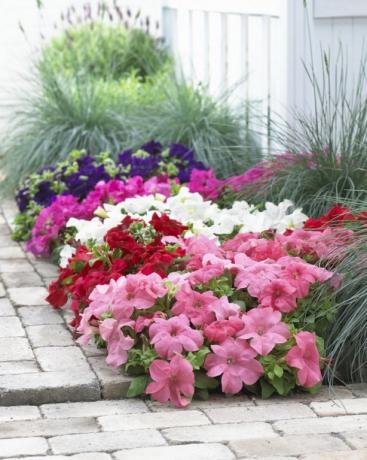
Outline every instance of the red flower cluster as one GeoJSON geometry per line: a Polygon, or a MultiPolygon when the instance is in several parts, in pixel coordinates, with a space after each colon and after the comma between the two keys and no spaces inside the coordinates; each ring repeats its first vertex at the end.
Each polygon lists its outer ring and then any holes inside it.
{"type": "Polygon", "coordinates": [[[346,223],[351,222],[356,222],[358,221],[367,222],[367,212],[362,212],[358,214],[352,214],[350,209],[337,204],[327,213],[319,218],[310,218],[304,223],[304,228],[309,229],[319,229],[331,227],[344,227],[346,223]]]}
{"type": "Polygon", "coordinates": [[[108,284],[111,279],[117,280],[123,275],[134,273],[142,273],[146,275],[157,272],[161,277],[165,277],[172,271],[183,269],[185,265],[184,257],[186,254],[184,249],[178,245],[173,245],[164,241],[164,237],[170,236],[179,237],[187,228],[180,223],[170,218],[166,215],[159,216],[155,213],[148,225],[142,220],[125,217],[121,224],[107,232],[104,245],[90,247],[83,245],[79,246],[75,255],[70,259],[67,267],[60,270],[59,277],[49,285],[49,294],[46,300],[55,308],[61,308],[71,298],[71,310],[76,314],[72,324],[76,328],[80,320],[80,314],[89,303],[89,297],[94,288],[98,285],[108,284]]]}

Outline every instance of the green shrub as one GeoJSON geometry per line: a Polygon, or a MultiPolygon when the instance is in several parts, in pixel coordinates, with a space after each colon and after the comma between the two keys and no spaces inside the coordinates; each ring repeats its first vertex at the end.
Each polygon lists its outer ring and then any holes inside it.
{"type": "Polygon", "coordinates": [[[69,77],[102,79],[107,80],[119,80],[128,76],[132,73],[144,79],[159,72],[163,66],[169,66],[170,61],[168,53],[160,43],[142,30],[136,29],[128,29],[120,25],[108,25],[101,23],[92,23],[69,28],[59,36],[53,39],[43,50],[39,65],[40,71],[47,74],[50,70],[56,73],[60,73],[69,77]]]}

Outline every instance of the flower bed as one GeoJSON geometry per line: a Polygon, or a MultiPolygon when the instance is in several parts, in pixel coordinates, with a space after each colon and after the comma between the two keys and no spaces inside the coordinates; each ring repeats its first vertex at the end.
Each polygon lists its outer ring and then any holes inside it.
{"type": "MultiPolygon", "coordinates": [[[[231,394],[245,391],[267,397],[275,393],[285,395],[295,388],[316,391],[322,380],[322,369],[326,361],[323,342],[327,328],[334,317],[333,292],[341,281],[333,270],[321,267],[324,263],[337,260],[353,231],[344,228],[348,221],[364,219],[365,215],[353,216],[348,214],[346,208],[336,207],[320,219],[309,219],[287,199],[279,204],[268,203],[258,206],[234,200],[235,193],[245,184],[256,183],[268,174],[266,167],[253,168],[242,175],[220,180],[194,160],[192,152],[176,144],[164,152],[159,144],[150,143],[137,153],[129,151],[120,154],[119,165],[103,155],[98,160],[75,153],[73,173],[60,164],[51,172],[66,180],[46,206],[37,210],[27,248],[37,256],[57,253],[60,266],[59,278],[50,284],[47,301],[56,308],[67,306],[75,314],[72,324],[83,346],[92,340],[107,352],[106,363],[134,375],[129,392],[130,397],[146,393],[161,403],[169,401],[179,408],[188,405],[193,397],[207,398],[211,390],[231,394]],[[85,164],[109,176],[88,185],[85,164]],[[75,181],[84,187],[69,187],[75,181]]],[[[29,213],[44,186],[45,177],[43,172],[17,198],[28,196],[24,214],[29,213]]]]}
{"type": "Polygon", "coordinates": [[[284,396],[297,386],[314,392],[322,380],[321,369],[324,362],[322,337],[332,317],[330,312],[332,290],[338,280],[333,273],[316,265],[338,244],[339,235],[332,229],[304,230],[302,225],[307,218],[298,210],[289,214],[290,203],[268,204],[262,212],[244,202],[235,203],[231,208],[221,210],[213,203],[182,187],[175,195],[167,198],[160,195],[130,198],[116,205],[105,204],[91,221],[72,219],[67,224],[73,233],[72,245],[66,246],[59,278],[50,285],[48,300],[56,309],[68,304],[75,315],[73,323],[83,345],[92,339],[107,350],[107,363],[115,367],[121,367],[134,376],[129,392],[130,397],[145,393],[161,402],[170,401],[178,407],[186,406],[193,396],[206,398],[211,390],[232,394],[244,390],[268,397],[275,392],[284,396]],[[324,295],[314,304],[312,293],[321,284],[325,285],[324,295]]]}

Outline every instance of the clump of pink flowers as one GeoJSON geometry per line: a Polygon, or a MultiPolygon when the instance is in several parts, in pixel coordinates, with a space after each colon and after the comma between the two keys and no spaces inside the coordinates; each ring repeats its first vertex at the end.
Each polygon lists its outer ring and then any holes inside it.
{"type": "Polygon", "coordinates": [[[210,391],[221,391],[228,395],[250,390],[265,397],[275,393],[285,395],[295,388],[311,389],[321,383],[322,356],[319,350],[321,340],[315,333],[318,327],[315,311],[323,321],[330,313],[328,299],[320,298],[317,306],[310,295],[317,285],[326,284],[325,292],[332,292],[334,274],[316,264],[324,252],[322,248],[323,231],[311,232],[308,239],[301,233],[287,231],[283,234],[240,234],[220,245],[214,240],[201,236],[179,240],[179,246],[185,249],[186,258],[180,269],[165,275],[137,273],[128,274],[106,284],[96,286],[89,297],[89,303],[83,311],[77,331],[80,335],[79,341],[84,345],[92,338],[107,349],[107,363],[114,367],[122,367],[136,375],[131,384],[131,394],[138,395],[137,387],[161,403],[169,402],[178,407],[186,407],[196,394],[206,398],[210,391]]]}

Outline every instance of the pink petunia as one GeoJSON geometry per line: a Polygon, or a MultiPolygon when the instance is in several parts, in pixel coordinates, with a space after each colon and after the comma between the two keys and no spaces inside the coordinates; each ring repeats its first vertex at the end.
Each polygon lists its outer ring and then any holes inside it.
{"type": "Polygon", "coordinates": [[[316,338],[315,334],[305,331],[296,334],[295,338],[297,345],[292,348],[288,353],[286,357],[286,361],[289,366],[299,369],[297,373],[299,384],[307,388],[310,388],[321,382],[322,378],[320,367],[320,356],[316,344],[316,338]]]}
{"type": "Polygon", "coordinates": [[[202,268],[202,261],[203,257],[209,255],[207,254],[212,254],[218,257],[222,257],[222,253],[220,249],[217,245],[215,239],[210,239],[203,235],[188,238],[186,241],[186,254],[192,257],[188,263],[188,268],[193,270],[202,268]]]}
{"type": "Polygon", "coordinates": [[[171,311],[176,315],[185,314],[195,326],[202,326],[210,323],[215,320],[214,313],[210,310],[209,305],[218,299],[209,291],[202,293],[197,292],[192,289],[189,283],[184,283],[176,295],[176,302],[171,311]]]}
{"type": "Polygon", "coordinates": [[[209,307],[211,311],[213,311],[215,315],[217,320],[222,320],[229,319],[232,317],[238,317],[240,313],[240,307],[238,304],[229,302],[227,296],[222,296],[221,298],[216,300],[212,303],[211,303],[209,307]]]}
{"type": "Polygon", "coordinates": [[[216,321],[204,327],[204,334],[210,342],[219,343],[223,342],[229,337],[234,337],[239,331],[243,329],[244,325],[242,319],[233,317],[231,319],[225,320],[216,321]]]}
{"type": "Polygon", "coordinates": [[[272,307],[273,309],[281,311],[283,313],[288,313],[294,310],[297,306],[296,299],[297,289],[289,282],[285,280],[281,279],[276,279],[269,282],[263,286],[261,290],[258,298],[262,307],[272,307]]]}
{"type": "Polygon", "coordinates": [[[194,374],[192,366],[187,360],[177,354],[170,362],[159,360],[153,361],[149,368],[150,375],[153,381],[146,387],[146,393],[151,395],[153,399],[165,404],[169,400],[177,407],[185,407],[190,404],[191,399],[194,393],[194,374]]]}
{"type": "Polygon", "coordinates": [[[176,354],[180,354],[183,350],[192,352],[198,350],[203,344],[204,339],[201,332],[190,327],[190,323],[188,319],[185,315],[182,314],[168,319],[156,318],[154,322],[149,329],[149,334],[151,341],[158,355],[164,358],[171,359],[176,354]]]}
{"type": "Polygon", "coordinates": [[[244,384],[251,385],[257,382],[259,378],[263,375],[263,368],[259,361],[255,360],[256,352],[247,344],[231,338],[229,338],[219,345],[211,345],[212,352],[206,357],[205,364],[205,368],[209,377],[216,377],[222,375],[221,383],[223,393],[234,394],[240,392],[244,384]]]}
{"type": "Polygon", "coordinates": [[[269,259],[276,261],[287,254],[282,245],[278,241],[262,239],[252,238],[243,243],[238,247],[238,251],[245,254],[252,259],[256,261],[263,261],[269,259]]]}
{"type": "Polygon", "coordinates": [[[108,318],[102,322],[99,326],[99,331],[102,339],[106,341],[108,354],[106,359],[106,363],[116,368],[126,363],[128,359],[128,350],[132,348],[134,344],[134,339],[128,336],[125,336],[121,330],[121,326],[118,321],[112,318],[108,318]]]}
{"type": "MultiPolygon", "coordinates": [[[[259,297],[260,294],[264,286],[271,281],[277,279],[281,273],[281,268],[278,264],[263,262],[254,262],[247,265],[241,265],[244,267],[239,269],[235,279],[235,287],[238,289],[247,289],[248,293],[253,297],[259,297]]],[[[239,262],[239,257],[236,257],[236,263],[239,262]]]]}
{"type": "Polygon", "coordinates": [[[168,291],[166,286],[165,286],[161,277],[156,273],[152,273],[148,275],[139,274],[127,275],[125,279],[124,291],[121,294],[124,302],[131,305],[137,309],[146,309],[152,307],[158,298],[165,296],[168,291]]]}
{"type": "Polygon", "coordinates": [[[247,312],[242,318],[244,322],[245,326],[237,335],[238,339],[250,339],[250,346],[259,354],[263,356],[267,355],[272,351],[276,344],[285,343],[289,337],[289,330],[287,325],[281,321],[281,314],[279,311],[275,311],[269,307],[264,308],[254,308],[247,312]]]}

